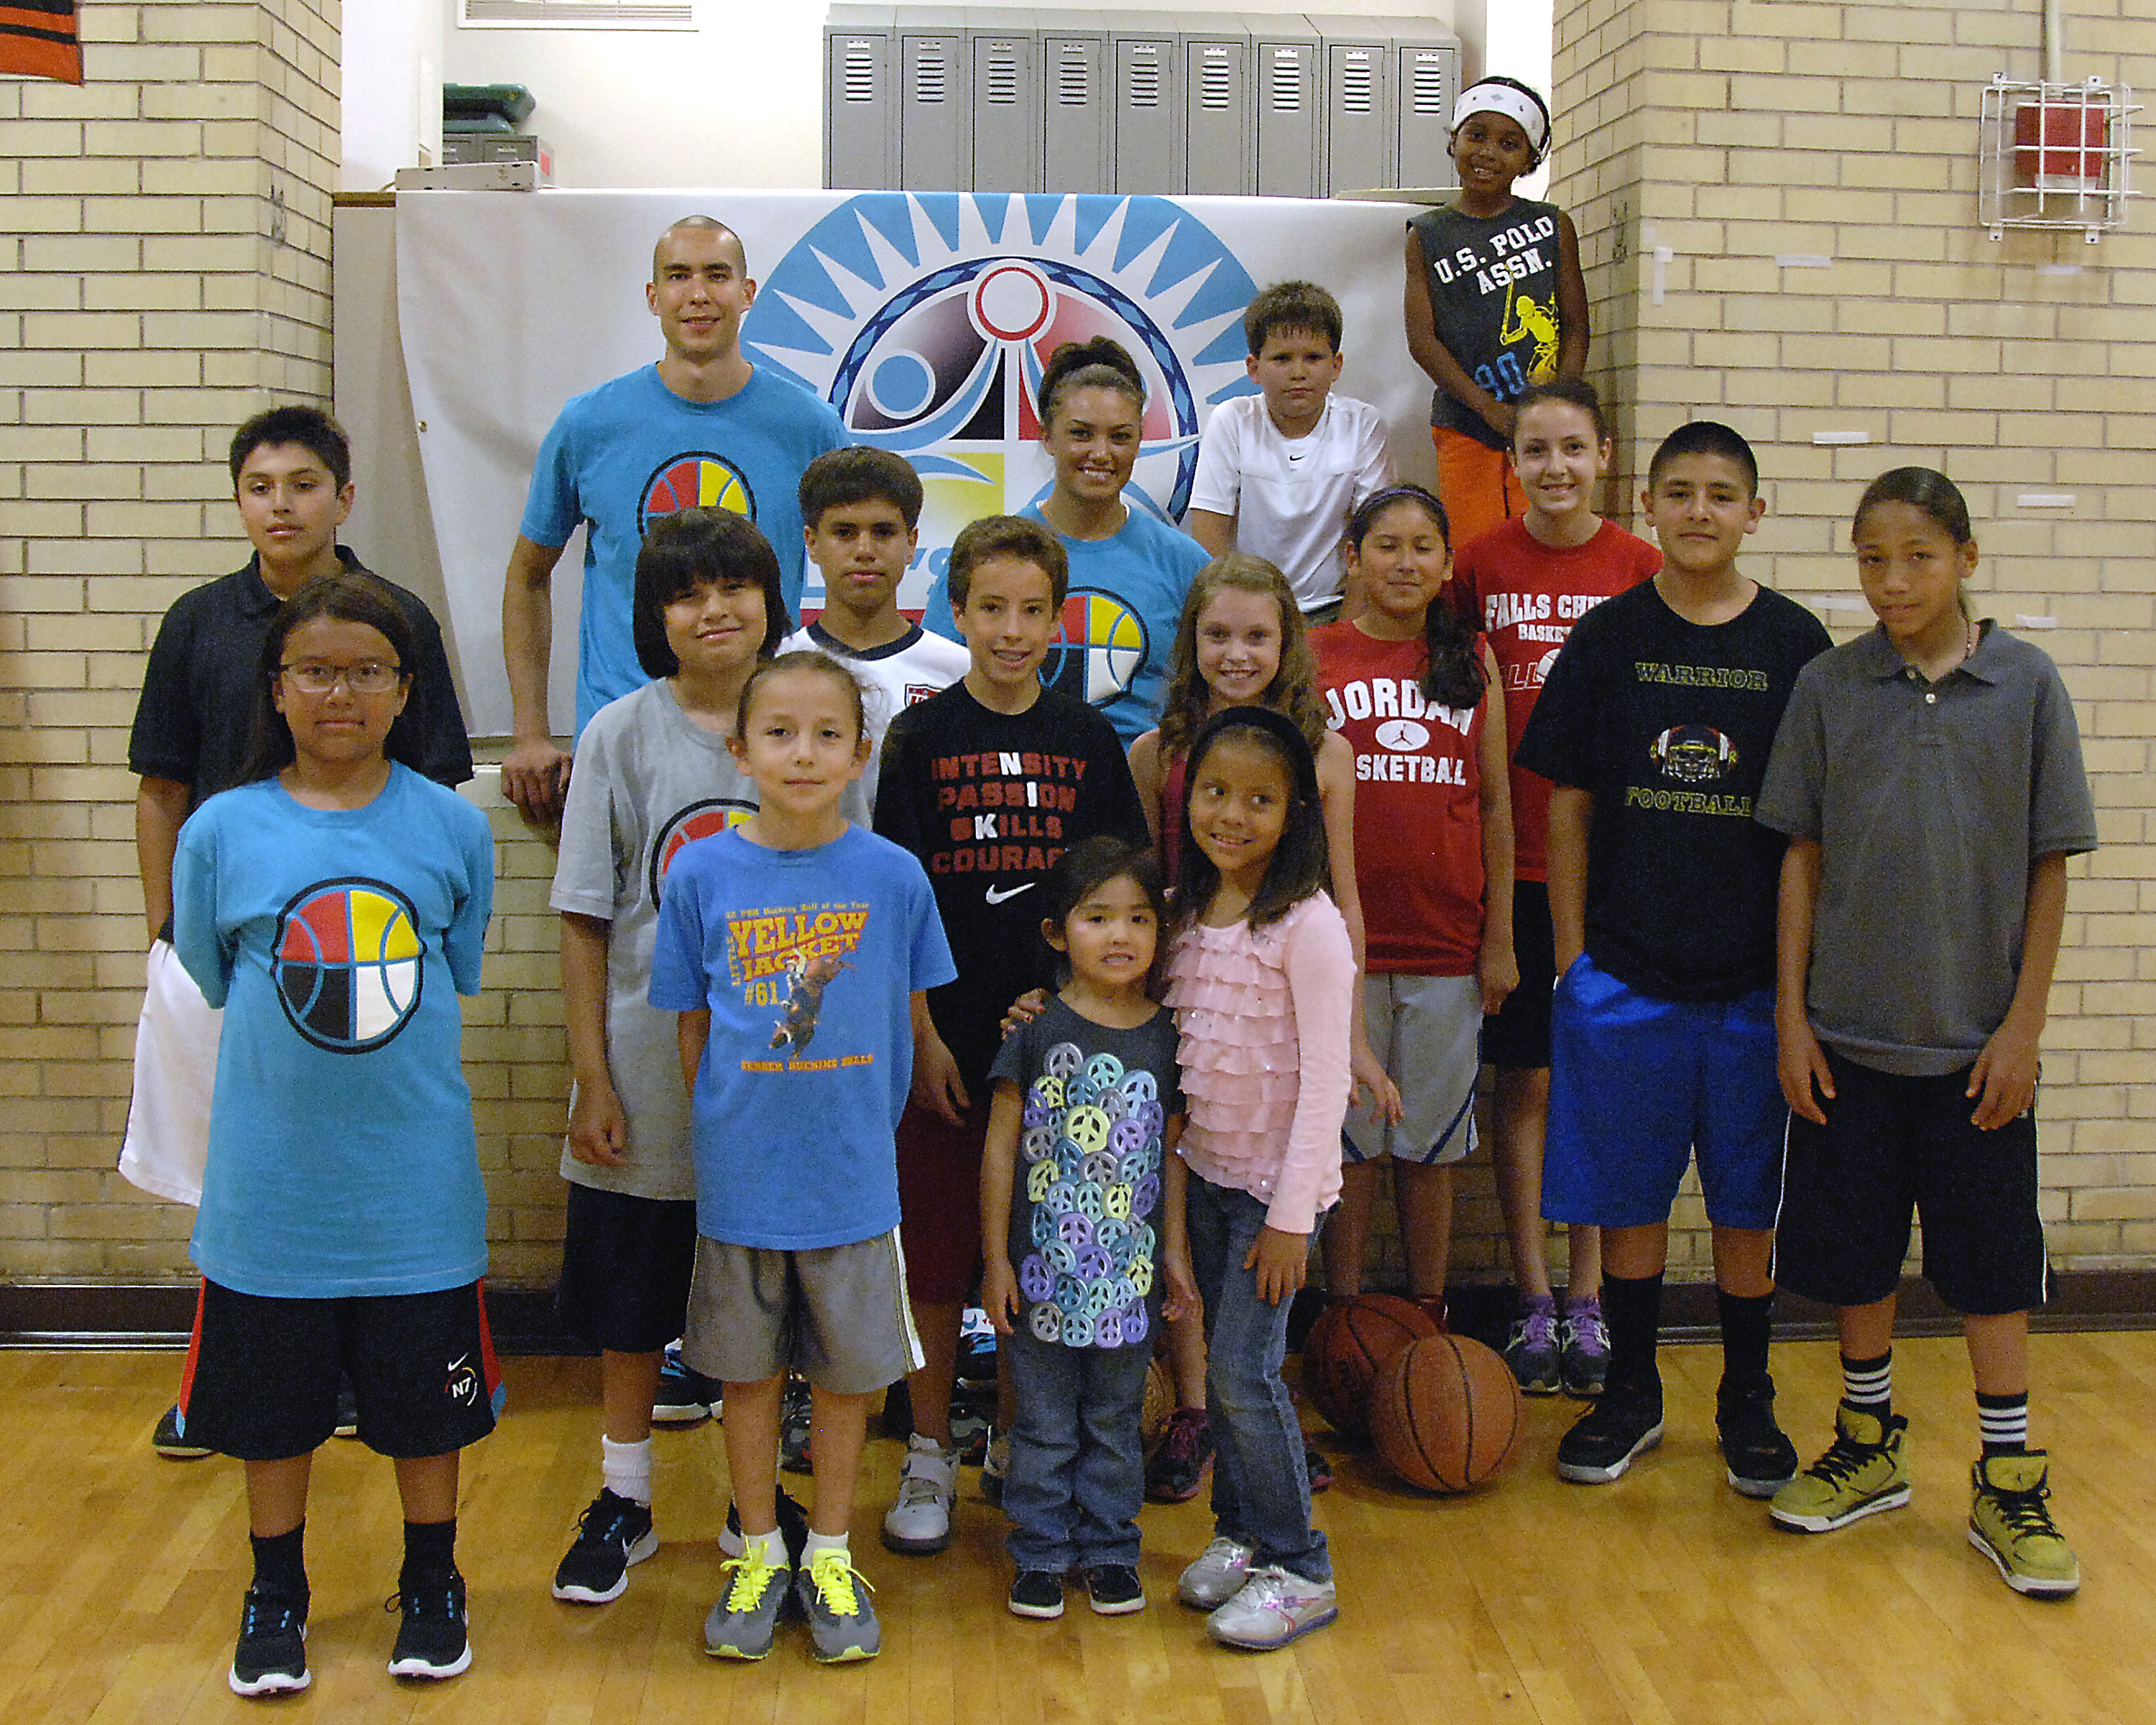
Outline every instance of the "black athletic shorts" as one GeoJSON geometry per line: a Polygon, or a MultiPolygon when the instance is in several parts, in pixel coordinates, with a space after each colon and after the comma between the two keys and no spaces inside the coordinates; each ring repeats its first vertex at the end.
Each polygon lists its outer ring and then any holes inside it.
{"type": "Polygon", "coordinates": [[[398,1459],[428,1457],[459,1450],[490,1433],[500,1409],[501,1384],[479,1282],[436,1292],[367,1297],[281,1298],[243,1294],[204,1279],[177,1407],[184,1438],[243,1461],[277,1460],[309,1453],[335,1431],[339,1384],[348,1376],[358,1404],[358,1437],[377,1452],[398,1459]]]}
{"type": "Polygon", "coordinates": [[[593,1347],[628,1354],[656,1353],[684,1334],[696,1248],[696,1207],[694,1200],[664,1200],[616,1193],[572,1182],[568,1186],[562,1267],[557,1297],[557,1314],[566,1330],[593,1347]]]}
{"type": "Polygon", "coordinates": [[[2001,1315],[2038,1307],[2046,1296],[2046,1260],[2038,1202],[2037,1136],[2034,1111],[1995,1130],[1981,1131],[1970,1122],[1977,1103],[1965,1094],[1970,1069],[1934,1078],[1890,1075],[1862,1065],[1827,1050],[1836,1097],[1824,1104],[1825,1127],[1791,1115],[1773,1270],[1777,1284],[1839,1307],[1872,1304],[1896,1291],[1909,1245],[1912,1209],[1922,1220],[1923,1272],[1948,1307],[1967,1315],[2001,1315]]]}
{"type": "Polygon", "coordinates": [[[1513,938],[1520,982],[1496,1014],[1484,1018],[1481,1035],[1481,1060],[1500,1070],[1547,1069],[1551,1064],[1552,997],[1556,980],[1555,952],[1547,886],[1539,881],[1516,880],[1513,895],[1513,938]]]}

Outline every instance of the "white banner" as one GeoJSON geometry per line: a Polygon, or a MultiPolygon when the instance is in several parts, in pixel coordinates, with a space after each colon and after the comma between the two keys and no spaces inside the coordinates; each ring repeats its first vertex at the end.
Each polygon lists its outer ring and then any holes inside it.
{"type": "MultiPolygon", "coordinates": [[[[1138,357],[1152,391],[1134,489],[1169,520],[1186,509],[1199,432],[1218,403],[1250,392],[1240,315],[1255,288],[1291,277],[1314,279],[1337,294],[1345,313],[1343,392],[1377,405],[1393,427],[1393,454],[1404,477],[1431,479],[1428,382],[1406,352],[1401,322],[1405,208],[1394,204],[1268,199],[721,191],[399,194],[397,215],[398,312],[434,527],[475,736],[506,735],[511,712],[499,643],[501,583],[540,441],[567,398],[660,357],[659,333],[644,300],[654,242],[671,221],[701,210],[738,232],[759,291],[742,336],[748,357],[831,400],[860,440],[892,447],[916,464],[927,491],[919,554],[901,599],[917,609],[958,528],[983,515],[1015,510],[1045,494],[1051,475],[1034,424],[1032,386],[1056,342],[1108,332],[1138,357]]],[[[552,712],[559,726],[572,711],[581,540],[557,571],[552,712]]],[[[804,607],[822,603],[813,565],[804,607]]]]}

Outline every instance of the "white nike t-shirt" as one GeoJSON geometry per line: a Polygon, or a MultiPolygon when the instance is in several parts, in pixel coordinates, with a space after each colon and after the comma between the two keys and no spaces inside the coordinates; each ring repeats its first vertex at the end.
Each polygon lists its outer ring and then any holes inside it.
{"type": "Polygon", "coordinates": [[[1343,536],[1349,516],[1361,501],[1394,482],[1383,418],[1369,403],[1332,393],[1317,426],[1304,438],[1290,439],[1279,432],[1259,394],[1236,398],[1217,408],[1203,430],[1190,507],[1235,518],[1235,548],[1265,557],[1285,572],[1306,612],[1337,598],[1344,575],[1343,536]]]}

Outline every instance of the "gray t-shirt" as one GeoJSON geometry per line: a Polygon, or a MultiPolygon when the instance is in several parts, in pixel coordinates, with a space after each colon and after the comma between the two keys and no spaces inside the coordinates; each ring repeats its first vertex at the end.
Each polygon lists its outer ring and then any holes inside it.
{"type": "Polygon", "coordinates": [[[1877,629],[1815,658],[1800,674],[1778,734],[1754,813],[1769,828],[1822,846],[1807,993],[1808,1018],[1820,1039],[1857,1063],[1893,1075],[1938,1076],[1969,1066],[2006,1015],[2020,973],[2030,867],[2041,855],[2091,851],[2097,839],[2071,701],[2050,658],[1989,621],[1973,655],[1935,685],[1926,684],[1877,629]]]}
{"type": "MultiPolygon", "coordinates": [[[[683,845],[738,824],[757,808],[757,787],[735,764],[721,737],[703,729],[683,712],[665,680],[653,681],[600,709],[578,738],[550,903],[554,909],[608,921],[607,1050],[613,1081],[628,1120],[629,1163],[620,1168],[580,1163],[564,1146],[560,1171],[572,1183],[643,1198],[680,1200],[696,1197],[687,1096],[679,1060],[676,1015],[647,1004],[659,901],[666,870],[683,845]]],[[[867,802],[857,781],[840,805],[850,822],[866,827],[867,802]]]]}

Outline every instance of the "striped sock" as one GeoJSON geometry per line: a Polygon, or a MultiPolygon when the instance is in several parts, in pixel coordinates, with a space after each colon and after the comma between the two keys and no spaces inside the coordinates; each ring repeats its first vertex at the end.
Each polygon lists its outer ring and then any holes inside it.
{"type": "Polygon", "coordinates": [[[2028,1454],[2028,1395],[2025,1392],[2015,1395],[1990,1395],[1979,1391],[1976,1395],[1983,1453],[1987,1455],[2028,1454]]]}
{"type": "Polygon", "coordinates": [[[1864,1412],[1884,1423],[1891,1417],[1892,1410],[1892,1349],[1874,1359],[1857,1360],[1843,1355],[1840,1361],[1844,1381],[1843,1403],[1854,1410],[1864,1412]]]}

